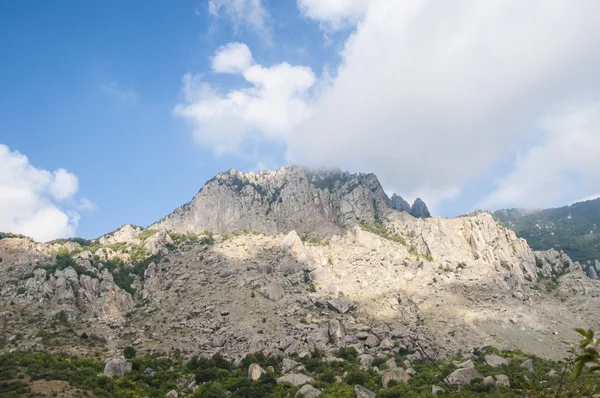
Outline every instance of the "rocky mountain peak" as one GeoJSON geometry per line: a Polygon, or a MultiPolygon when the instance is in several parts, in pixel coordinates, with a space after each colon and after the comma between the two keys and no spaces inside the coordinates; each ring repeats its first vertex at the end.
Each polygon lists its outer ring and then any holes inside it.
{"type": "Polygon", "coordinates": [[[410,212],[411,215],[416,218],[427,218],[431,217],[431,215],[426,205],[422,199],[418,198],[417,197],[411,207],[410,212]]]}
{"type": "Polygon", "coordinates": [[[156,229],[196,233],[207,230],[219,233],[225,233],[246,229],[268,232],[287,232],[294,230],[303,235],[330,235],[360,223],[379,220],[392,210],[389,199],[383,190],[379,181],[374,174],[353,174],[336,169],[310,169],[298,166],[288,166],[272,171],[242,173],[233,169],[219,174],[207,182],[192,201],[150,227],[156,229]]]}
{"type": "Polygon", "coordinates": [[[406,213],[410,213],[411,207],[409,203],[402,197],[394,193],[391,198],[391,206],[394,210],[408,212],[406,213]]]}

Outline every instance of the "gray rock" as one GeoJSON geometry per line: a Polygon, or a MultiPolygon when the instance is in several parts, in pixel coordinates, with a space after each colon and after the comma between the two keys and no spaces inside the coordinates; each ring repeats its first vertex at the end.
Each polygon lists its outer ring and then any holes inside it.
{"type": "Polygon", "coordinates": [[[493,377],[492,376],[488,376],[484,378],[483,381],[484,384],[495,384],[495,381],[493,377]]]}
{"type": "Polygon", "coordinates": [[[416,370],[414,368],[410,367],[411,368],[406,369],[405,373],[412,377],[413,376],[417,374],[416,370]]]}
{"type": "Polygon", "coordinates": [[[305,384],[314,382],[314,379],[310,377],[303,374],[288,374],[277,379],[277,384],[288,383],[289,383],[297,387],[305,384]]]}
{"type": "Polygon", "coordinates": [[[384,371],[382,377],[382,386],[386,389],[391,381],[402,382],[407,382],[411,377],[401,368],[396,368],[384,371]]]}
{"type": "Polygon", "coordinates": [[[534,368],[532,359],[527,359],[526,361],[522,362],[520,366],[523,368],[524,368],[530,372],[533,372],[534,368]]]}
{"type": "Polygon", "coordinates": [[[110,377],[116,376],[119,377],[123,377],[127,373],[132,371],[132,363],[124,360],[116,359],[111,359],[106,363],[103,374],[110,377]]]}
{"type": "Polygon", "coordinates": [[[362,354],[358,356],[358,362],[361,366],[370,367],[371,367],[374,360],[374,358],[372,355],[368,354],[362,354]]]}
{"type": "Polygon", "coordinates": [[[284,358],[282,361],[282,369],[284,373],[292,370],[301,364],[289,358],[284,358]]]}
{"type": "Polygon", "coordinates": [[[387,337],[385,337],[380,341],[379,346],[380,349],[385,351],[390,350],[394,348],[396,344],[395,343],[391,338],[387,337]]]}
{"type": "Polygon", "coordinates": [[[375,398],[377,394],[373,392],[360,385],[355,385],[354,390],[355,390],[356,398],[375,398]]]}
{"type": "Polygon", "coordinates": [[[410,204],[400,196],[394,193],[391,198],[390,204],[393,209],[399,211],[410,212],[411,208],[410,204]]]}
{"type": "Polygon", "coordinates": [[[470,384],[471,381],[476,378],[482,378],[482,376],[473,366],[468,368],[461,368],[456,370],[449,375],[448,378],[449,383],[456,386],[470,384]]]}
{"type": "Polygon", "coordinates": [[[395,369],[397,366],[396,362],[394,358],[391,358],[387,360],[386,363],[385,363],[388,369],[395,369]]]}
{"type": "Polygon", "coordinates": [[[550,371],[546,373],[546,376],[554,377],[558,375],[558,372],[555,370],[554,369],[550,370],[550,371]]]}
{"type": "Polygon", "coordinates": [[[417,198],[411,207],[410,212],[411,215],[416,218],[427,218],[431,217],[430,213],[425,203],[419,198],[417,198]]]}
{"type": "Polygon", "coordinates": [[[437,395],[439,393],[443,393],[444,391],[445,390],[441,387],[433,385],[432,388],[432,393],[433,395],[437,395]]]}
{"type": "Polygon", "coordinates": [[[284,295],[284,291],[283,288],[280,283],[276,282],[277,281],[272,281],[269,285],[262,289],[261,294],[266,298],[273,301],[278,301],[282,299],[284,295]]]}
{"type": "Polygon", "coordinates": [[[328,306],[339,313],[343,314],[347,312],[355,306],[354,302],[348,298],[344,296],[339,296],[327,302],[328,306]]]}
{"type": "Polygon", "coordinates": [[[146,374],[152,376],[154,376],[156,373],[152,368],[148,367],[144,370],[145,375],[146,374]]]}
{"type": "Polygon", "coordinates": [[[494,367],[498,367],[504,365],[508,366],[508,362],[505,358],[495,355],[485,355],[485,362],[490,366],[494,367]]]}
{"type": "Polygon", "coordinates": [[[378,346],[380,342],[378,338],[374,335],[370,334],[367,338],[364,343],[366,347],[374,348],[378,346]]]}
{"type": "Polygon", "coordinates": [[[249,380],[254,381],[256,381],[260,379],[263,374],[267,373],[267,371],[260,367],[261,366],[255,363],[253,363],[249,366],[248,371],[248,376],[249,380]]]}
{"type": "Polygon", "coordinates": [[[314,398],[320,396],[322,393],[322,391],[316,388],[309,384],[307,384],[300,388],[296,395],[296,397],[310,398],[314,398]]]}
{"type": "Polygon", "coordinates": [[[496,381],[495,383],[497,388],[508,387],[510,387],[510,381],[507,375],[496,375],[495,377],[496,381]]]}
{"type": "Polygon", "coordinates": [[[168,398],[178,398],[179,396],[176,390],[172,390],[168,392],[166,396],[168,398]]]}
{"type": "Polygon", "coordinates": [[[343,339],[346,334],[346,329],[344,325],[340,320],[336,319],[333,319],[329,321],[328,328],[328,333],[331,338],[335,341],[337,342],[343,339]]]}
{"type": "Polygon", "coordinates": [[[474,368],[474,365],[472,361],[471,360],[467,360],[467,361],[457,364],[457,367],[460,368],[474,368]]]}

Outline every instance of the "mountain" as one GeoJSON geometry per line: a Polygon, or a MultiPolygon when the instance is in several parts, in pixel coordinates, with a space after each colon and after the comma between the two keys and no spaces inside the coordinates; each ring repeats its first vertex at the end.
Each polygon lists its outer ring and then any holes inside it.
{"type": "Polygon", "coordinates": [[[494,217],[516,232],[517,236],[524,238],[534,250],[547,250],[551,248],[564,251],[574,260],[586,264],[594,264],[595,260],[600,259],[600,199],[596,199],[577,203],[563,207],[532,211],[517,209],[500,210],[492,212],[494,217]]]}
{"type": "MultiPolygon", "coordinates": [[[[191,202],[182,206],[160,221],[150,226],[151,229],[198,233],[207,230],[217,233],[228,233],[245,229],[273,233],[295,230],[302,236],[325,236],[341,232],[345,229],[363,222],[372,222],[381,220],[393,210],[391,202],[374,174],[352,174],[335,169],[313,170],[296,166],[288,166],[277,170],[246,174],[233,170],[220,174],[208,181],[191,202]]],[[[415,208],[417,216],[430,215],[425,205],[419,198],[415,208]]]]}
{"type": "Polygon", "coordinates": [[[201,396],[229,396],[224,390],[243,396],[294,396],[304,383],[302,395],[312,388],[322,390],[324,397],[355,396],[354,386],[364,384],[381,396],[425,396],[445,382],[426,357],[439,358],[458,384],[464,371],[473,375],[462,389],[487,389],[480,383],[468,384],[474,377],[491,375],[493,383],[524,383],[520,363],[528,358],[518,351],[502,353],[515,369],[506,377],[506,368],[493,368],[487,362],[504,361],[488,354],[519,349],[535,356],[536,379],[554,383],[547,371],[560,369],[559,361],[579,339],[573,327],[592,328],[600,322],[600,282],[586,277],[580,264],[557,250],[533,251],[526,242],[486,213],[451,219],[414,217],[406,211],[396,211],[373,174],[350,174],[335,170],[312,171],[294,166],[274,171],[244,174],[232,170],[209,180],[192,201],[146,229],[128,224],[95,240],[69,239],[42,244],[13,234],[0,234],[0,369],[8,380],[18,379],[12,368],[28,373],[22,382],[69,380],[76,386],[94,388],[94,396],[164,396],[168,393],[201,396]],[[278,394],[239,392],[259,387],[278,390],[278,394]],[[97,376],[103,366],[105,375],[124,376],[121,380],[97,376]],[[299,383],[277,385],[276,377],[299,383]],[[247,380],[267,374],[259,383],[247,380]],[[387,385],[391,378],[404,386],[387,385]],[[83,368],[85,378],[75,377],[83,368]],[[409,394],[403,387],[418,389],[409,394]]]}

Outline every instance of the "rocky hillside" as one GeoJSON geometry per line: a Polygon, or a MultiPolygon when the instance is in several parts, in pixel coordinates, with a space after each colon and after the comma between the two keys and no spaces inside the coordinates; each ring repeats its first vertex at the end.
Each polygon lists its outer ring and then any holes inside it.
{"type": "MultiPolygon", "coordinates": [[[[316,369],[300,361],[315,354],[328,363],[336,363],[336,356],[355,351],[355,364],[370,375],[364,380],[379,397],[393,390],[393,383],[410,383],[410,378],[449,391],[439,380],[426,376],[426,356],[449,359],[462,355],[480,363],[477,372],[471,364],[449,365],[457,384],[489,374],[479,348],[516,349],[557,361],[579,340],[573,328],[596,328],[600,321],[600,282],[587,278],[580,264],[571,260],[565,253],[553,250],[536,252],[487,213],[453,219],[416,218],[405,211],[396,211],[374,175],[352,175],[335,171],[314,173],[292,166],[273,172],[243,175],[232,170],[209,181],[192,202],[147,229],[127,225],[93,241],[71,239],[44,245],[23,237],[7,235],[0,236],[0,304],[2,352],[29,350],[99,358],[106,363],[105,375],[122,376],[133,368],[122,356],[126,347],[149,358],[190,359],[194,354],[224,357],[229,363],[246,366],[243,358],[279,358],[270,371],[263,361],[247,371],[256,379],[267,373],[283,378],[284,385],[303,379],[285,394],[322,388],[327,396],[359,396],[360,389],[336,395],[335,376],[343,380],[354,367],[330,374],[331,384],[314,383],[316,369]],[[407,362],[387,375],[381,361],[393,358],[407,362]],[[285,371],[281,366],[281,357],[297,362],[285,371]]],[[[195,384],[189,378],[179,383],[165,375],[176,394],[204,391],[203,383],[216,381],[199,367],[195,384]]],[[[500,389],[507,384],[507,374],[494,373],[491,382],[500,389]]],[[[151,385],[149,380],[137,367],[140,385],[151,385]]]]}
{"type": "MultiPolygon", "coordinates": [[[[383,190],[376,176],[372,174],[352,174],[335,170],[312,170],[296,166],[291,166],[272,171],[246,174],[233,170],[220,174],[208,181],[191,202],[182,206],[149,228],[172,231],[200,233],[205,230],[217,233],[228,233],[246,229],[274,233],[295,230],[302,236],[317,236],[322,237],[342,232],[346,228],[365,222],[381,220],[393,210],[393,204],[383,190]]],[[[412,207],[402,209],[418,217],[430,217],[426,206],[419,198],[412,207]]]]}
{"type": "Polygon", "coordinates": [[[600,199],[596,199],[558,208],[530,211],[519,209],[512,209],[500,210],[492,212],[493,216],[499,220],[506,226],[516,232],[517,236],[525,238],[530,246],[535,250],[547,250],[553,248],[557,250],[562,250],[573,259],[582,263],[591,278],[597,278],[597,274],[600,270],[600,243],[600,233],[598,229],[600,225],[600,199]]]}

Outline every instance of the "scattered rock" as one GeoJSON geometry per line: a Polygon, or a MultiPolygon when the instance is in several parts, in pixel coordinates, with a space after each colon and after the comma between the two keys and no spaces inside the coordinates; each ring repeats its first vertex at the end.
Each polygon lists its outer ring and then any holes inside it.
{"type": "Polygon", "coordinates": [[[433,385],[432,388],[432,393],[433,395],[437,395],[439,393],[443,393],[444,391],[445,390],[441,387],[433,385]]]}
{"type": "Polygon", "coordinates": [[[309,384],[307,384],[300,388],[296,395],[298,397],[309,398],[313,398],[317,397],[321,395],[322,391],[316,388],[309,384]]]}
{"type": "Polygon", "coordinates": [[[364,343],[365,345],[366,346],[370,348],[374,348],[378,346],[380,342],[378,338],[374,335],[373,336],[372,334],[368,336],[364,343]]]}
{"type": "Polygon", "coordinates": [[[510,387],[510,381],[507,375],[496,375],[495,377],[496,381],[495,383],[497,388],[508,387],[510,387]]]}
{"type": "Polygon", "coordinates": [[[356,398],[375,398],[377,394],[373,392],[364,387],[359,385],[355,385],[354,390],[355,390],[356,398]]]}
{"type": "Polygon", "coordinates": [[[267,373],[267,371],[260,367],[261,366],[255,363],[253,363],[249,366],[248,371],[248,376],[249,380],[254,381],[255,381],[259,380],[262,375],[263,374],[267,373]]]}
{"type": "Polygon", "coordinates": [[[558,372],[555,370],[554,369],[550,370],[550,371],[546,373],[546,376],[554,377],[558,375],[558,372]]]}
{"type": "Polygon", "coordinates": [[[494,367],[498,367],[504,365],[508,366],[508,362],[505,358],[495,355],[485,355],[485,362],[490,366],[494,367]]]}
{"type": "Polygon", "coordinates": [[[132,363],[124,360],[116,359],[111,359],[106,363],[104,371],[104,375],[111,377],[115,376],[119,377],[123,377],[127,373],[132,371],[132,363]]]}
{"type": "Polygon", "coordinates": [[[402,382],[407,382],[411,377],[401,368],[394,368],[396,369],[385,370],[382,376],[382,386],[386,389],[391,381],[402,382]]]}
{"type": "Polygon", "coordinates": [[[176,390],[172,390],[168,392],[166,396],[168,398],[178,398],[179,396],[176,390]]]}
{"type": "Polygon", "coordinates": [[[346,334],[346,329],[344,325],[340,320],[336,319],[333,319],[329,321],[328,328],[328,333],[331,338],[336,342],[342,340],[346,334]]]}
{"type": "Polygon", "coordinates": [[[458,369],[451,373],[448,377],[448,382],[451,384],[456,386],[470,384],[471,381],[476,378],[482,378],[482,376],[473,366],[468,368],[462,368],[458,369]]]}
{"type": "Polygon", "coordinates": [[[303,374],[288,374],[277,379],[277,384],[288,383],[289,383],[297,387],[305,384],[314,382],[314,379],[310,377],[303,374]]]}
{"type": "Polygon", "coordinates": [[[394,358],[391,358],[387,360],[386,363],[385,363],[388,369],[395,369],[397,366],[396,362],[394,358]]]}
{"type": "Polygon", "coordinates": [[[340,296],[328,301],[327,302],[328,306],[332,309],[336,311],[341,314],[343,314],[347,312],[355,306],[354,302],[348,298],[344,296],[340,296]]]}
{"type": "Polygon", "coordinates": [[[371,367],[374,360],[374,358],[372,355],[368,354],[362,354],[358,356],[358,362],[361,366],[370,367],[371,367]]]}
{"type": "Polygon", "coordinates": [[[284,358],[282,361],[282,371],[286,373],[292,370],[301,364],[289,358],[284,358]]]}
{"type": "Polygon", "coordinates": [[[283,288],[280,283],[276,282],[277,281],[272,281],[270,284],[261,291],[261,294],[266,298],[273,301],[278,301],[282,299],[284,295],[284,292],[283,288]]]}
{"type": "Polygon", "coordinates": [[[484,378],[483,381],[484,384],[495,384],[495,381],[493,377],[492,376],[488,376],[484,378]]]}
{"type": "Polygon", "coordinates": [[[526,361],[522,362],[520,366],[523,368],[524,368],[530,372],[532,372],[534,371],[533,360],[531,359],[527,359],[526,361]]]}

